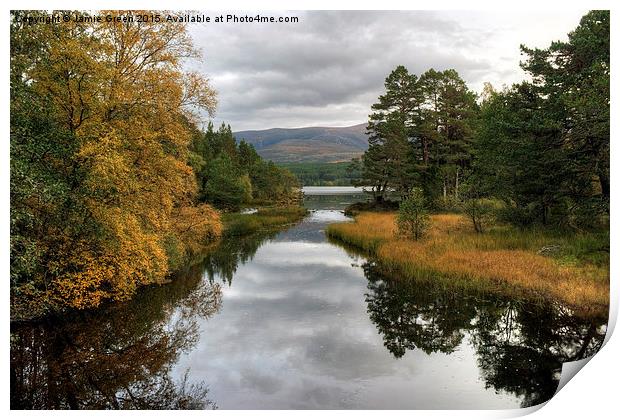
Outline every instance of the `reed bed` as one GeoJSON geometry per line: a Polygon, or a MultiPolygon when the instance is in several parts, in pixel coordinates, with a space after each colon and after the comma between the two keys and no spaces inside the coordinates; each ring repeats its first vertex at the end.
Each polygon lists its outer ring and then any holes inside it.
{"type": "Polygon", "coordinates": [[[506,226],[496,226],[481,234],[475,233],[470,223],[462,214],[440,214],[431,216],[432,225],[424,239],[415,241],[399,236],[395,221],[395,213],[361,213],[355,218],[355,222],[333,224],[328,227],[327,233],[330,237],[362,249],[374,255],[384,271],[404,280],[422,279],[426,280],[451,282],[456,285],[518,296],[557,300],[583,313],[600,315],[607,312],[609,301],[609,233],[576,233],[559,232],[540,229],[522,230],[506,226]]]}
{"type": "Polygon", "coordinates": [[[255,213],[250,214],[232,213],[224,214],[222,217],[224,224],[224,236],[238,236],[251,234],[260,231],[271,229],[296,222],[302,219],[308,212],[305,208],[298,206],[291,206],[287,207],[271,207],[261,208],[255,213]]]}

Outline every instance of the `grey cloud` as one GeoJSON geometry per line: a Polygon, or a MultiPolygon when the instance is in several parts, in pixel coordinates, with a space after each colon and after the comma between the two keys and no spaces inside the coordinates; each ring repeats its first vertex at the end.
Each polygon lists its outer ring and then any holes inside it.
{"type": "Polygon", "coordinates": [[[471,13],[459,20],[458,15],[427,11],[312,11],[308,12],[260,12],[271,16],[294,15],[300,18],[300,23],[246,24],[195,24],[190,26],[190,32],[197,46],[203,50],[204,61],[188,65],[208,75],[219,94],[218,120],[229,121],[235,130],[329,124],[342,125],[364,122],[371,106],[381,92],[385,77],[396,65],[403,64],[413,73],[419,74],[431,67],[438,69],[455,68],[465,80],[476,87],[486,80],[505,81],[515,77],[507,68],[511,64],[501,57],[475,55],[499,32],[491,25],[471,27],[471,13]]]}

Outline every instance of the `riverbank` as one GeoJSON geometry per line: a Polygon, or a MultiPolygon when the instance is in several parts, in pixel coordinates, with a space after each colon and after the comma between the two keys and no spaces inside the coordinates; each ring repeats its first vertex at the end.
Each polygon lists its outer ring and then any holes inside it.
{"type": "Polygon", "coordinates": [[[259,208],[255,213],[226,213],[222,215],[222,220],[224,225],[223,236],[239,236],[252,234],[264,230],[283,226],[294,223],[300,220],[307,214],[307,210],[300,206],[290,206],[286,207],[269,207],[259,208]]]}
{"type": "Polygon", "coordinates": [[[154,408],[190,401],[212,403],[223,409],[297,409],[301,400],[308,409],[419,408],[473,408],[483,400],[487,407],[509,409],[544,402],[555,393],[561,362],[592,356],[600,347],[606,333],[606,320],[578,317],[558,305],[534,305],[501,296],[482,293],[465,293],[436,281],[434,285],[388,280],[371,259],[360,258],[346,246],[328,242],[323,232],[328,224],[346,219],[340,211],[356,197],[328,195],[325,200],[303,203],[313,213],[298,223],[270,228],[248,235],[221,238],[199,262],[186,266],[165,285],[145,287],[129,302],[109,303],[97,310],[65,315],[38,323],[11,324],[11,378],[16,378],[11,388],[11,405],[19,409],[90,408],[154,408]],[[240,377],[253,369],[267,375],[277,370],[282,392],[266,393],[261,383],[252,383],[241,389],[227,378],[240,377]],[[334,400],[306,399],[319,383],[339,391],[334,400]],[[353,378],[363,377],[366,393],[352,400],[339,398],[359,392],[359,381],[342,381],[343,375],[353,378]],[[411,373],[415,371],[419,392],[410,393],[411,373]],[[162,383],[170,390],[162,397],[156,384],[162,383]],[[203,390],[188,396],[186,389],[203,390]],[[289,355],[298,355],[292,367],[289,355]],[[198,394],[200,401],[187,399],[198,394]]]}
{"type": "Polygon", "coordinates": [[[354,223],[339,223],[330,225],[327,230],[328,236],[368,252],[377,259],[381,270],[390,277],[413,281],[443,281],[458,287],[491,291],[519,298],[550,299],[561,302],[585,314],[604,316],[608,311],[609,299],[609,232],[569,234],[538,229],[520,230],[507,226],[495,226],[483,234],[476,234],[468,220],[461,214],[440,214],[431,216],[432,226],[426,237],[418,242],[399,237],[395,223],[395,213],[366,213],[356,215],[354,223]]]}
{"type": "MultiPolygon", "coordinates": [[[[263,231],[276,231],[300,220],[307,214],[307,210],[300,206],[291,206],[287,207],[264,207],[251,214],[233,213],[220,213],[217,224],[222,223],[221,233],[217,235],[218,239],[203,243],[192,242],[187,239],[185,245],[191,244],[190,252],[181,252],[171,247],[169,266],[170,270],[163,280],[155,283],[156,287],[168,284],[174,281],[179,272],[182,272],[184,267],[190,267],[200,263],[217,246],[228,237],[248,236],[263,231]]],[[[44,303],[42,294],[32,294],[24,296],[11,296],[11,322],[32,322],[40,320],[52,315],[60,316],[68,311],[81,310],[87,308],[59,307],[50,306],[44,303]]],[[[115,301],[127,301],[135,298],[147,284],[140,284],[133,294],[122,299],[113,299],[106,296],[93,308],[98,308],[102,304],[110,304],[115,301]]]]}

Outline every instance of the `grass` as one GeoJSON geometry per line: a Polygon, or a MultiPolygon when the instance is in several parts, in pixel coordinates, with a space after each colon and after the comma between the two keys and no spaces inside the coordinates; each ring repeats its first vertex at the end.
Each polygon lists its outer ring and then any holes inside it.
{"type": "Polygon", "coordinates": [[[395,213],[360,213],[353,223],[340,223],[330,225],[327,230],[328,236],[367,251],[377,259],[383,272],[391,276],[412,280],[445,281],[456,286],[496,292],[513,296],[557,300],[584,314],[606,315],[609,303],[609,232],[571,233],[541,229],[521,230],[508,226],[494,226],[485,233],[476,235],[470,222],[461,214],[440,214],[431,216],[432,226],[425,238],[419,241],[409,240],[398,235],[395,223],[395,213]]]}
{"type": "Polygon", "coordinates": [[[237,236],[246,235],[278,227],[296,222],[306,216],[307,210],[302,207],[296,206],[289,207],[269,207],[261,208],[255,213],[250,214],[232,213],[223,214],[222,219],[224,223],[224,236],[237,236]]]}

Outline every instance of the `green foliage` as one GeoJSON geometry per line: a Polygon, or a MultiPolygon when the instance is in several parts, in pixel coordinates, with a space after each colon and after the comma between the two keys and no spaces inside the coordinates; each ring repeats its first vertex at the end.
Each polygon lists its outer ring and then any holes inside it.
{"type": "Polygon", "coordinates": [[[300,189],[299,182],[293,173],[286,169],[280,168],[272,162],[260,161],[250,175],[255,192],[254,197],[254,202],[261,204],[269,204],[290,205],[298,203],[300,198],[300,189]]]}
{"type": "Polygon", "coordinates": [[[521,48],[527,58],[521,65],[532,77],[532,82],[518,84],[499,92],[489,91],[482,106],[477,138],[475,171],[485,185],[488,194],[504,199],[508,205],[504,218],[522,226],[536,222],[580,229],[603,223],[608,212],[609,194],[609,12],[593,11],[584,16],[576,30],[570,33],[568,42],[554,42],[546,49],[521,48]]]}
{"type": "Polygon", "coordinates": [[[302,185],[307,186],[347,186],[352,185],[352,182],[360,177],[360,169],[354,166],[352,167],[350,162],[324,163],[308,163],[277,163],[279,167],[287,169],[293,173],[302,185]]]}
{"type": "Polygon", "coordinates": [[[483,233],[486,229],[495,219],[498,207],[497,201],[483,198],[469,198],[464,201],[462,207],[464,212],[471,220],[476,233],[483,233]]]}
{"type": "MultiPolygon", "coordinates": [[[[555,41],[546,49],[530,49],[522,46],[522,51],[528,56],[521,66],[532,75],[537,94],[545,98],[545,114],[562,126],[563,148],[567,150],[570,176],[576,176],[576,181],[590,177],[598,182],[602,199],[608,200],[609,192],[610,56],[610,11],[594,10],[583,16],[577,28],[568,35],[568,42],[555,41]]],[[[583,193],[578,190],[567,195],[583,193]]]]}
{"type": "Polygon", "coordinates": [[[406,197],[400,204],[397,220],[398,229],[400,234],[412,239],[417,240],[421,239],[430,226],[430,217],[427,210],[423,193],[421,189],[417,188],[413,188],[406,197]]]}
{"type": "Polygon", "coordinates": [[[224,215],[223,219],[224,223],[224,236],[233,237],[247,235],[266,230],[278,227],[298,221],[307,214],[307,210],[302,207],[291,206],[289,207],[261,208],[255,213],[249,214],[231,213],[224,215]]]}
{"type": "Polygon", "coordinates": [[[477,113],[476,95],[469,90],[456,71],[451,69],[440,72],[430,69],[419,77],[409,73],[405,67],[399,65],[386,79],[385,85],[386,91],[373,106],[368,125],[369,147],[359,162],[353,162],[352,167],[360,169],[361,175],[355,185],[371,186],[376,201],[382,201],[386,192],[391,190],[404,197],[412,186],[422,188],[429,202],[436,202],[440,195],[445,202],[450,195],[458,200],[460,185],[471,167],[474,130],[477,113]]]}
{"type": "Polygon", "coordinates": [[[382,202],[391,190],[401,197],[412,187],[421,188],[427,201],[437,210],[454,211],[467,193],[467,185],[476,184],[476,193],[464,206],[473,216],[476,229],[484,229],[478,222],[479,213],[487,210],[484,198],[501,199],[505,204],[499,215],[500,219],[525,227],[534,223],[568,227],[574,230],[591,229],[609,222],[609,67],[609,11],[592,11],[585,15],[576,29],[570,33],[566,42],[554,42],[546,49],[521,48],[526,58],[521,65],[533,81],[518,83],[497,93],[489,83],[484,86],[481,104],[455,70],[438,71],[430,69],[418,77],[409,73],[405,67],[399,66],[386,77],[385,92],[372,107],[368,125],[369,147],[361,159],[350,164],[361,174],[354,184],[371,187],[375,201],[382,202]]]}
{"type": "Polygon", "coordinates": [[[455,70],[451,69],[440,72],[430,69],[419,77],[424,100],[417,124],[417,139],[413,144],[418,160],[423,162],[417,169],[423,174],[424,181],[421,185],[425,190],[425,195],[433,201],[438,197],[438,185],[443,199],[452,194],[458,200],[460,187],[471,166],[472,158],[472,147],[478,110],[476,96],[467,86],[455,70]]]}
{"type": "Polygon", "coordinates": [[[205,202],[211,203],[220,209],[232,211],[237,211],[251,193],[251,186],[247,181],[247,176],[240,176],[236,167],[228,155],[222,154],[211,161],[207,167],[206,174],[207,178],[202,196],[205,202]]]}
{"type": "Polygon", "coordinates": [[[410,186],[410,177],[408,172],[410,168],[409,139],[411,132],[412,120],[419,106],[419,88],[417,84],[417,76],[411,75],[404,66],[399,66],[385,79],[385,92],[372,107],[373,112],[369,117],[367,132],[369,136],[369,146],[361,160],[361,178],[354,184],[372,187],[372,191],[375,201],[380,202],[385,199],[385,194],[391,189],[395,189],[399,194],[404,195],[410,186]]]}
{"type": "Polygon", "coordinates": [[[277,166],[271,162],[265,162],[257,153],[253,146],[242,140],[237,144],[229,125],[222,124],[216,132],[210,122],[206,132],[195,134],[191,149],[190,163],[194,169],[199,189],[199,198],[205,202],[214,204],[218,208],[229,211],[238,211],[243,204],[264,203],[291,204],[297,202],[299,184],[296,177],[288,170],[277,166]]]}

